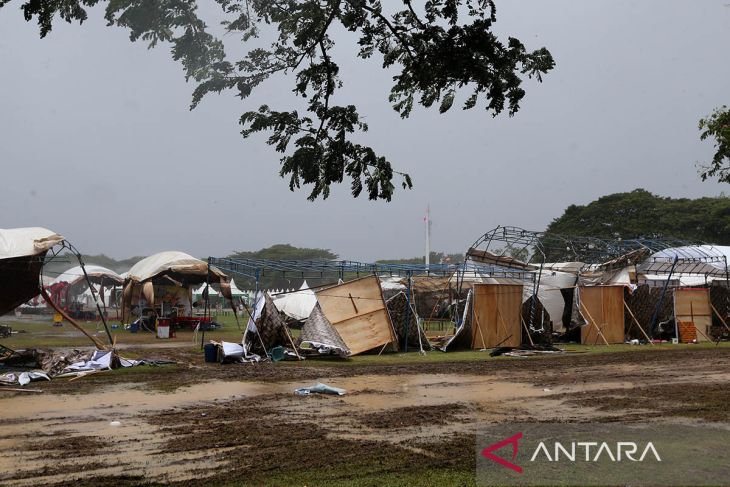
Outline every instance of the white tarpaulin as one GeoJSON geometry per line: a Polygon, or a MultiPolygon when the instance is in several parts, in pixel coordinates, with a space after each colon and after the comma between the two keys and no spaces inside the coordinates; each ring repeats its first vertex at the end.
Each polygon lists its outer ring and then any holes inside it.
{"type": "Polygon", "coordinates": [[[247,326],[247,331],[250,331],[256,334],[257,330],[255,323],[255,320],[259,318],[262,314],[265,303],[265,299],[263,293],[259,292],[256,296],[252,314],[249,318],[247,326]]]}
{"type": "Polygon", "coordinates": [[[142,282],[168,271],[206,275],[207,273],[207,265],[204,261],[195,258],[183,252],[175,251],[168,251],[158,253],[141,260],[128,271],[128,278],[134,281],[142,282]]]}
{"type": "Polygon", "coordinates": [[[382,291],[403,291],[407,289],[407,286],[401,282],[403,280],[398,277],[384,277],[380,279],[380,283],[382,291]]]}
{"type": "Polygon", "coordinates": [[[305,280],[298,291],[282,295],[274,300],[274,304],[279,311],[292,318],[300,321],[305,320],[309,317],[317,302],[316,295],[309,287],[305,280]]]}
{"type": "Polygon", "coordinates": [[[9,385],[13,384],[17,382],[19,385],[24,386],[34,380],[38,380],[42,379],[50,381],[50,377],[44,372],[40,370],[28,371],[18,373],[11,372],[0,375],[0,382],[9,385]]]}
{"type": "Polygon", "coordinates": [[[39,254],[48,250],[48,249],[65,239],[51,230],[39,227],[30,227],[28,228],[0,229],[0,259],[29,256],[39,254]]]}

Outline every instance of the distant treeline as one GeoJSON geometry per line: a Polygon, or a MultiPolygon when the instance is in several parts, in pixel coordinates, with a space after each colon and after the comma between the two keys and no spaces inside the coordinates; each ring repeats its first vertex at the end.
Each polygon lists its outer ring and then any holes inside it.
{"type": "Polygon", "coordinates": [[[602,238],[673,237],[694,242],[698,241],[723,245],[730,245],[730,198],[724,196],[693,199],[664,197],[655,195],[643,189],[637,189],[630,192],[611,194],[600,198],[586,205],[570,205],[562,215],[551,222],[547,229],[547,233],[587,236],[602,238]]]}

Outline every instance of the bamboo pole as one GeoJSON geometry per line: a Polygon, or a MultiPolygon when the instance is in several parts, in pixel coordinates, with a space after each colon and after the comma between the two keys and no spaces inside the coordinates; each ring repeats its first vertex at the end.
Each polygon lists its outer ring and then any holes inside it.
{"type": "Polygon", "coordinates": [[[654,344],[640,324],[630,308],[627,303],[623,299],[623,303],[626,309],[629,313],[634,322],[638,327],[649,343],[653,346],[654,344]]]}

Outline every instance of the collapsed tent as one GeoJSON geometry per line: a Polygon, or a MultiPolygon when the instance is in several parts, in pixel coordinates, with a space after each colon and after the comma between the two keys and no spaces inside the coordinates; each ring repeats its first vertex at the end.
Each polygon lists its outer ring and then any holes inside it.
{"type": "Polygon", "coordinates": [[[124,283],[122,320],[126,323],[130,317],[132,307],[143,305],[162,316],[174,312],[185,314],[190,314],[192,307],[192,286],[213,283],[218,285],[221,293],[229,302],[236,315],[236,310],[233,304],[228,276],[215,267],[210,266],[205,262],[180,251],[168,251],[152,255],[140,261],[130,269],[124,283]],[[160,313],[155,310],[158,302],[160,313]]]}
{"type": "Polygon", "coordinates": [[[329,322],[336,330],[350,351],[354,355],[390,344],[397,346],[396,336],[390,319],[377,276],[373,275],[354,280],[320,290],[315,293],[322,312],[329,322]]]}
{"type": "Polygon", "coordinates": [[[0,229],[0,315],[3,315],[35,297],[41,292],[40,283],[40,275],[46,254],[50,248],[63,241],[63,237],[48,229],[37,227],[30,228],[0,229]]]}
{"type": "Polygon", "coordinates": [[[295,320],[300,321],[306,320],[310,315],[316,304],[317,300],[314,291],[309,288],[305,280],[298,291],[287,293],[277,297],[274,302],[276,308],[287,316],[295,320]]]}

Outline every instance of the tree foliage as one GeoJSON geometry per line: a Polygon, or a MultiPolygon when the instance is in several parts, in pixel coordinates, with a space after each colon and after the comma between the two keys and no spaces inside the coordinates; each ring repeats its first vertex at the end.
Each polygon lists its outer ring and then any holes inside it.
{"type": "Polygon", "coordinates": [[[709,178],[715,178],[721,182],[730,183],[730,111],[726,105],[721,108],[717,109],[709,116],[699,121],[700,137],[703,141],[709,138],[714,139],[714,145],[715,151],[710,165],[704,165],[700,164],[700,175],[703,181],[709,178]]]}
{"type": "Polygon", "coordinates": [[[256,251],[238,251],[229,256],[230,258],[247,259],[276,260],[296,260],[303,261],[334,260],[339,256],[328,249],[312,248],[303,248],[295,247],[289,244],[276,244],[256,251]]]}
{"type": "Polygon", "coordinates": [[[663,236],[726,245],[730,245],[730,197],[705,197],[697,199],[659,197],[641,188],[630,192],[613,194],[602,197],[586,205],[570,205],[560,217],[552,221],[548,227],[547,232],[556,234],[590,236],[601,238],[630,238],[663,236]]]}
{"type": "MultiPolygon", "coordinates": [[[[198,15],[197,0],[27,0],[21,5],[26,20],[37,20],[42,38],[50,33],[56,16],[68,22],[87,20],[86,8],[106,3],[106,22],[129,29],[131,41],[143,40],[152,47],[161,42],[170,44],[173,58],[182,63],[187,79],[196,82],[191,108],[197,106],[206,94],[231,90],[244,100],[273,74],[294,74],[294,93],[306,100],[306,112],[276,108],[267,103],[240,116],[244,138],[263,131],[270,134],[266,142],[281,154],[280,176],[288,178],[290,189],[310,186],[309,200],[328,197],[331,185],[349,180],[353,197],[365,192],[370,199],[390,200],[394,191],[393,179],[399,174],[403,188],[412,187],[410,175],[394,171],[390,161],[370,147],[357,143],[357,135],[369,129],[357,107],[350,104],[335,104],[334,95],[342,86],[339,66],[333,57],[333,31],[343,29],[355,35],[359,58],[380,57],[383,68],[391,68],[395,74],[388,101],[403,119],[409,116],[415,103],[427,107],[436,105],[442,114],[456,104],[457,92],[466,91],[462,109],[471,109],[480,104],[494,116],[506,110],[510,116],[517,112],[526,93],[522,87],[523,78],[541,79],[555,65],[549,50],[542,48],[530,52],[516,37],[502,41],[491,31],[497,15],[494,0],[428,0],[417,6],[409,0],[383,2],[379,0],[217,0],[226,18],[223,24],[226,35],[239,37],[248,50],[244,56],[235,60],[227,56],[224,44],[198,15]],[[275,29],[275,38],[266,48],[253,41],[275,29]]],[[[0,8],[10,1],[0,0],[0,8]]]]}

